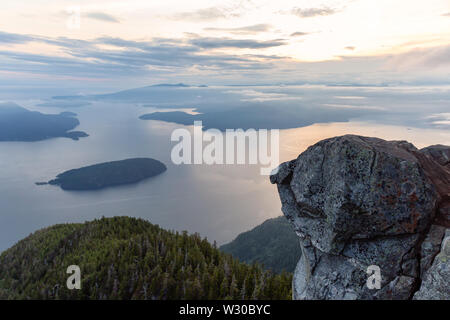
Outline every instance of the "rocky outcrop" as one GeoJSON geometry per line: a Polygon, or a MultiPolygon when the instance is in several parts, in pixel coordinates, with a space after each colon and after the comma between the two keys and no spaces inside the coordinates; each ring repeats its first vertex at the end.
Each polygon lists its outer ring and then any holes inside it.
{"type": "Polygon", "coordinates": [[[422,283],[419,291],[414,295],[414,299],[450,300],[450,288],[449,284],[450,280],[450,230],[447,229],[444,240],[442,242],[440,253],[435,257],[431,266],[424,271],[422,283]]]}
{"type": "MultiPolygon", "coordinates": [[[[302,255],[295,271],[293,283],[293,299],[411,299],[417,291],[416,298],[436,297],[424,292],[435,291],[437,286],[447,293],[450,266],[447,259],[436,266],[438,253],[441,249],[449,218],[450,173],[449,162],[450,147],[434,146],[419,150],[410,143],[403,141],[386,141],[376,138],[347,135],[324,140],[310,147],[296,159],[282,164],[277,172],[271,176],[271,182],[277,184],[284,214],[292,224],[300,239],[302,255]],[[379,268],[381,276],[379,286],[368,286],[368,269],[379,268]],[[441,276],[437,282],[434,274],[438,272],[441,276]]],[[[446,293],[446,298],[450,300],[450,294],[446,293]]],[[[435,296],[442,298],[442,293],[435,296]]]]}
{"type": "Polygon", "coordinates": [[[420,152],[429,156],[441,165],[450,169],[450,149],[448,146],[440,145],[432,145],[434,146],[427,147],[420,150],[420,152]]]}

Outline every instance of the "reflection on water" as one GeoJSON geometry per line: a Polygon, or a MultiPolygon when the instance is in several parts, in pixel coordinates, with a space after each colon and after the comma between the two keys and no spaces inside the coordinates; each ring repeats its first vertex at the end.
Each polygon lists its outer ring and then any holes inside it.
{"type": "MultiPolygon", "coordinates": [[[[76,109],[82,125],[77,129],[90,133],[90,137],[76,142],[69,139],[55,139],[33,143],[0,143],[0,251],[9,247],[15,242],[37,229],[58,223],[79,222],[105,216],[125,215],[144,218],[169,229],[197,232],[211,240],[217,240],[219,244],[232,240],[237,234],[253,227],[268,218],[280,215],[280,205],[275,186],[271,185],[267,176],[259,175],[259,166],[209,166],[205,165],[175,166],[170,161],[171,142],[170,134],[178,125],[154,121],[141,121],[137,119],[139,115],[150,112],[151,108],[133,104],[96,103],[92,106],[76,109]],[[123,159],[132,157],[152,157],[165,163],[169,168],[164,174],[134,185],[117,187],[98,191],[68,192],[53,186],[35,186],[33,182],[49,180],[66,170],[100,162],[123,159]]],[[[289,161],[310,145],[324,138],[351,133],[390,139],[405,139],[420,147],[438,143],[450,144],[450,134],[448,130],[420,129],[360,122],[318,124],[307,127],[281,131],[281,161],[289,161]]],[[[57,113],[61,110],[49,108],[39,108],[40,111],[57,113]]]]}
{"type": "Polygon", "coordinates": [[[419,149],[434,144],[439,144],[450,145],[450,131],[443,129],[427,129],[379,124],[367,122],[349,122],[347,123],[340,123],[318,124],[302,128],[290,129],[281,131],[280,144],[281,151],[280,156],[281,161],[287,161],[296,157],[309,146],[321,140],[335,136],[350,134],[354,134],[381,138],[387,140],[406,140],[412,143],[419,149]]]}

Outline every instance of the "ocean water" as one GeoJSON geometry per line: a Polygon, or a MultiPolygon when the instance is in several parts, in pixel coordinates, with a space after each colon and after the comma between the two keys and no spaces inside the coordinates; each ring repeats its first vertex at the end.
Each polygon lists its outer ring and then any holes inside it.
{"type": "MultiPolygon", "coordinates": [[[[60,138],[36,142],[0,142],[0,251],[5,250],[24,237],[41,228],[60,223],[81,222],[101,217],[123,215],[144,218],[167,229],[197,232],[211,241],[215,240],[220,244],[233,240],[238,234],[255,226],[267,219],[281,215],[279,198],[275,186],[271,185],[267,176],[260,176],[258,165],[175,165],[171,162],[170,153],[174,143],[169,140],[173,130],[184,126],[158,121],[144,121],[137,119],[140,115],[157,110],[138,103],[95,102],[89,106],[64,110],[48,107],[35,107],[41,101],[17,99],[17,103],[27,108],[48,113],[71,111],[77,113],[81,124],[77,129],[87,132],[90,136],[76,141],[60,138]],[[124,159],[132,157],[150,157],[164,162],[169,169],[163,174],[136,184],[105,189],[98,191],[64,191],[55,186],[36,186],[35,182],[50,180],[63,171],[101,162],[124,159]]],[[[280,161],[292,160],[310,145],[324,138],[350,133],[383,138],[391,140],[408,140],[420,148],[433,144],[450,144],[450,129],[442,118],[449,101],[448,91],[436,95],[437,109],[422,109],[422,114],[409,126],[405,124],[412,114],[406,112],[395,114],[396,120],[373,116],[365,118],[361,117],[344,122],[319,123],[301,128],[282,130],[280,136],[280,161]],[[441,115],[436,125],[429,124],[437,112],[441,115]],[[422,124],[417,119],[424,119],[422,124]]],[[[381,91],[377,105],[388,108],[396,107],[396,98],[387,99],[381,91]]],[[[331,93],[348,99],[354,101],[356,93],[346,89],[345,93],[331,93]]],[[[402,106],[407,105],[404,96],[396,92],[402,106]]],[[[414,112],[421,110],[415,102],[414,112]]],[[[312,92],[309,99],[315,99],[312,92]]]]}

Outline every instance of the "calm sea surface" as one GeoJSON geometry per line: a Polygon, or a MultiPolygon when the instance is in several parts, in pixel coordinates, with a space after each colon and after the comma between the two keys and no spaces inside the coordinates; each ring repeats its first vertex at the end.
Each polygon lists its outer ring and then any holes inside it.
{"type": "MultiPolygon", "coordinates": [[[[5,250],[19,240],[40,228],[60,223],[79,222],[96,218],[123,215],[144,218],[165,228],[199,233],[212,241],[216,240],[220,244],[230,241],[238,234],[255,226],[267,219],[281,214],[276,187],[270,184],[268,177],[259,175],[259,166],[241,166],[173,165],[170,159],[170,153],[174,144],[170,140],[171,132],[180,125],[155,121],[141,121],[138,116],[156,110],[134,104],[126,104],[97,102],[90,106],[70,109],[77,114],[81,124],[77,129],[87,132],[90,136],[77,141],[61,138],[32,143],[18,142],[0,142],[0,251],[5,250]],[[110,188],[100,191],[68,192],[54,186],[36,186],[34,182],[50,180],[63,171],[101,162],[124,159],[132,157],[151,157],[164,162],[169,169],[161,175],[134,185],[110,188]]],[[[450,144],[450,133],[448,128],[420,128],[383,124],[379,121],[374,122],[358,119],[344,123],[317,124],[302,128],[283,130],[281,134],[281,161],[291,160],[308,146],[324,138],[350,133],[372,136],[394,140],[401,139],[412,141],[418,148],[438,143],[450,144]]],[[[48,113],[58,113],[65,110],[54,108],[34,108],[37,101],[15,101],[28,108],[48,113]]]]}

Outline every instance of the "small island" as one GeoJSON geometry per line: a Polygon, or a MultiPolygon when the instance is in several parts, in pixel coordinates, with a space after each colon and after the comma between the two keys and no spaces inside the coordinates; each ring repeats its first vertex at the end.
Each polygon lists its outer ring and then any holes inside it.
{"type": "Polygon", "coordinates": [[[115,161],[97,164],[67,171],[58,175],[56,179],[49,181],[48,184],[60,186],[64,190],[96,190],[114,186],[136,183],[143,180],[160,174],[167,170],[166,166],[161,162],[157,160],[149,158],[133,158],[119,161],[115,161]]]}

